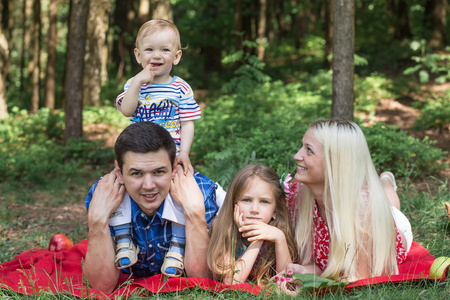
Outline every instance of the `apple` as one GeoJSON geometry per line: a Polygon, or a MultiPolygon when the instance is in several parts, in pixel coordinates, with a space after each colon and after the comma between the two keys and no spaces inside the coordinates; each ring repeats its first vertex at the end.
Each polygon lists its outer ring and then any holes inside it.
{"type": "Polygon", "coordinates": [[[51,239],[48,248],[49,251],[57,252],[66,250],[70,249],[73,245],[73,243],[68,237],[63,234],[55,234],[51,239]]]}
{"type": "Polygon", "coordinates": [[[442,256],[436,259],[435,259],[430,268],[429,275],[430,278],[435,279],[439,279],[443,276],[444,272],[450,265],[450,258],[442,256]]]}

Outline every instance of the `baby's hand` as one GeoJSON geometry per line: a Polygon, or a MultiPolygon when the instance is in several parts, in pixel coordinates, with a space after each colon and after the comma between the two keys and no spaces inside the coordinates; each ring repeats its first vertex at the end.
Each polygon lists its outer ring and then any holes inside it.
{"type": "Polygon", "coordinates": [[[180,165],[182,166],[184,171],[184,175],[186,175],[188,171],[194,173],[194,169],[190,161],[188,153],[180,152],[176,159],[175,165],[181,164],[180,165]]]}
{"type": "Polygon", "coordinates": [[[240,213],[239,208],[239,206],[235,205],[234,212],[234,221],[238,228],[238,229],[242,227],[243,225],[243,213],[240,213]]]}
{"type": "Polygon", "coordinates": [[[138,80],[140,83],[141,84],[150,84],[153,82],[155,74],[152,70],[151,72],[152,65],[150,64],[149,64],[145,66],[142,71],[137,74],[134,79],[138,80]]]}

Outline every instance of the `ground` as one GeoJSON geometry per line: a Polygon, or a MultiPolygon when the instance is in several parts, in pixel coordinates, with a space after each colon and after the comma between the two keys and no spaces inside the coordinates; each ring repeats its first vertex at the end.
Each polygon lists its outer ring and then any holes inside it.
{"type": "MultiPolygon", "coordinates": [[[[0,226],[0,236],[8,240],[14,240],[25,234],[30,235],[41,232],[68,233],[78,232],[77,236],[73,241],[76,242],[87,237],[87,214],[84,204],[84,200],[89,187],[83,188],[75,188],[71,189],[72,193],[77,193],[71,197],[73,199],[80,199],[73,203],[63,203],[58,206],[54,206],[55,200],[51,198],[48,194],[33,194],[34,204],[25,204],[25,209],[16,206],[20,204],[12,204],[8,206],[8,210],[22,212],[13,218],[16,220],[15,226],[6,229],[0,226]]],[[[389,124],[395,124],[401,126],[402,129],[409,130],[419,115],[419,111],[411,107],[409,102],[401,102],[391,99],[382,99],[376,110],[375,121],[383,121],[389,124]]],[[[450,152],[450,126],[441,130],[427,130],[420,132],[410,133],[414,136],[420,138],[427,136],[431,139],[437,141],[436,146],[446,151],[450,152]]],[[[107,145],[112,147],[119,132],[111,132],[107,126],[101,124],[88,127],[83,129],[91,139],[96,139],[100,138],[104,139],[107,145]]],[[[433,179],[427,179],[412,183],[419,190],[425,190],[427,186],[433,179]]],[[[442,177],[446,178],[450,178],[450,167],[443,171],[442,177]]],[[[21,252],[15,246],[12,246],[7,250],[17,254],[21,252]]],[[[450,166],[450,154],[447,154],[446,163],[450,166]]],[[[48,241],[42,241],[45,246],[48,241]]],[[[448,86],[443,88],[450,88],[450,83],[448,86]]],[[[30,243],[30,247],[36,246],[30,243]]],[[[42,235],[38,238],[42,239],[42,235]]]]}

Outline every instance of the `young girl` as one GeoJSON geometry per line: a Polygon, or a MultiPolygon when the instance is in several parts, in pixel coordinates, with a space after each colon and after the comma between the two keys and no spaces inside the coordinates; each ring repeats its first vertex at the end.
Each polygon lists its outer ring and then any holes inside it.
{"type": "Polygon", "coordinates": [[[214,278],[230,285],[245,282],[250,275],[255,280],[257,285],[263,285],[271,277],[282,270],[297,257],[290,221],[287,211],[284,193],[280,185],[280,180],[276,172],[268,167],[261,165],[248,165],[243,168],[234,176],[219,214],[213,223],[207,261],[214,278]]]}
{"type": "MultiPolygon", "coordinates": [[[[375,276],[397,274],[398,265],[405,260],[412,243],[412,235],[410,223],[400,211],[400,205],[396,190],[395,178],[391,172],[385,172],[379,177],[374,167],[364,135],[360,128],[354,122],[339,120],[320,120],[310,125],[302,140],[303,145],[294,157],[298,166],[295,180],[300,182],[296,192],[296,201],[297,221],[295,237],[299,250],[299,265],[290,265],[282,274],[301,273],[313,273],[324,277],[352,281],[375,276]]],[[[280,282],[283,290],[285,282],[280,282]]]]}

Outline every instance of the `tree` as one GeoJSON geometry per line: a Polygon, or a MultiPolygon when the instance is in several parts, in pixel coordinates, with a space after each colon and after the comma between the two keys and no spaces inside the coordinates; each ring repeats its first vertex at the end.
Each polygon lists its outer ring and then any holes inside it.
{"type": "Polygon", "coordinates": [[[332,118],[336,118],[349,120],[353,120],[353,108],[354,96],[353,92],[354,72],[354,0],[334,0],[334,19],[333,32],[334,34],[332,68],[333,72],[332,87],[332,118]]]}
{"type": "Polygon", "coordinates": [[[170,0],[151,0],[151,13],[152,19],[164,19],[173,22],[173,13],[172,8],[170,2],[170,0]]]}
{"type": "Polygon", "coordinates": [[[31,42],[30,63],[28,67],[28,73],[32,75],[32,90],[31,109],[31,113],[37,113],[39,108],[40,96],[40,53],[41,29],[40,0],[33,0],[33,21],[31,27],[31,42]]]}
{"type": "Polygon", "coordinates": [[[260,60],[264,59],[265,46],[266,42],[267,39],[265,35],[266,31],[266,10],[267,4],[266,0],[259,0],[260,9],[259,13],[258,32],[257,42],[258,44],[258,53],[257,55],[260,60]]]}
{"type": "Polygon", "coordinates": [[[111,7],[110,0],[98,0],[94,1],[90,1],[89,15],[88,19],[86,49],[83,75],[84,73],[83,86],[83,105],[90,106],[100,106],[100,98],[101,86],[107,79],[107,72],[106,68],[108,53],[106,42],[106,35],[108,28],[108,18],[111,7]]]}
{"type": "Polygon", "coordinates": [[[2,0],[0,4],[0,118],[5,118],[8,114],[7,108],[6,87],[6,76],[8,73],[8,64],[10,51],[9,48],[9,29],[8,20],[9,4],[9,0],[2,0]]]}
{"type": "Polygon", "coordinates": [[[235,4],[234,19],[235,42],[235,51],[243,50],[242,49],[242,21],[242,0],[236,0],[235,4]]]}
{"type": "Polygon", "coordinates": [[[431,19],[431,36],[428,42],[429,46],[433,49],[442,49],[447,42],[446,37],[446,11],[447,9],[446,0],[431,0],[430,7],[431,7],[429,19],[431,19]]]}
{"type": "Polygon", "coordinates": [[[84,57],[85,53],[87,21],[89,10],[89,0],[71,0],[69,27],[69,32],[67,46],[67,54],[65,88],[65,142],[72,138],[78,138],[82,137],[82,115],[83,79],[84,57]]]}
{"type": "Polygon", "coordinates": [[[325,61],[329,55],[332,55],[333,47],[333,16],[334,0],[327,0],[326,2],[325,15],[325,42],[326,40],[325,49],[325,56],[326,54],[325,61]]]}
{"type": "Polygon", "coordinates": [[[58,0],[51,0],[49,8],[49,17],[48,38],[47,53],[48,53],[46,73],[45,82],[45,96],[44,98],[45,102],[44,106],[50,108],[52,111],[55,107],[55,80],[56,58],[57,32],[57,24],[58,4],[58,0]]]}
{"type": "Polygon", "coordinates": [[[150,0],[140,0],[139,5],[138,16],[138,20],[140,24],[142,24],[149,20],[150,10],[150,0]]]}

